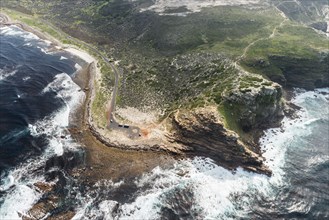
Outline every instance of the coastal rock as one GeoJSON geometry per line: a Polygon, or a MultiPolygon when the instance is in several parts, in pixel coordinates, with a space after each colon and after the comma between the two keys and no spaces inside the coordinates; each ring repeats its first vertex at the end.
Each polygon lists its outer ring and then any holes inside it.
{"type": "MultiPolygon", "coordinates": [[[[283,116],[282,90],[281,86],[275,83],[270,84],[272,85],[263,85],[255,87],[250,87],[246,90],[238,89],[233,90],[229,94],[224,96],[224,111],[231,113],[231,119],[225,119],[228,120],[235,121],[238,125],[245,132],[251,131],[253,129],[261,127],[263,128],[275,121],[277,121],[278,118],[283,116]]],[[[224,116],[229,117],[230,113],[224,116]]]]}
{"type": "Polygon", "coordinates": [[[45,170],[47,171],[52,170],[52,168],[56,167],[62,170],[63,169],[65,170],[74,168],[77,165],[83,160],[83,152],[77,151],[76,152],[72,151],[67,151],[69,152],[64,152],[63,155],[58,156],[54,156],[49,159],[46,163],[45,170]]]}
{"type": "Polygon", "coordinates": [[[38,202],[28,211],[26,215],[22,215],[22,219],[25,220],[30,220],[41,219],[45,218],[47,214],[58,207],[59,198],[58,197],[54,195],[49,195],[51,196],[48,196],[44,199],[42,199],[38,202]]]}
{"type": "Polygon", "coordinates": [[[287,101],[285,104],[284,112],[285,116],[289,117],[290,118],[295,119],[299,117],[297,113],[297,111],[301,109],[302,108],[298,106],[291,102],[287,101]]]}
{"type": "Polygon", "coordinates": [[[38,182],[33,184],[37,189],[37,190],[43,193],[47,193],[53,190],[54,188],[54,184],[47,183],[43,182],[38,182]]]}
{"type": "Polygon", "coordinates": [[[195,156],[205,156],[211,158],[219,164],[230,169],[234,169],[240,166],[251,171],[268,175],[271,175],[271,171],[263,164],[263,158],[259,155],[253,152],[243,143],[239,140],[239,136],[234,132],[226,129],[216,107],[208,107],[206,108],[200,108],[193,110],[180,111],[176,113],[172,120],[173,122],[174,132],[172,135],[172,139],[179,143],[189,147],[190,151],[186,153],[195,156]]]}

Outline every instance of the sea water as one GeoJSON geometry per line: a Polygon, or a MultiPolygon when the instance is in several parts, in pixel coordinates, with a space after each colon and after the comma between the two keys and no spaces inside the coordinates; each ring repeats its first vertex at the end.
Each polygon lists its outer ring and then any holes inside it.
{"type": "MultiPolygon", "coordinates": [[[[171,168],[163,169],[158,167],[138,178],[133,183],[137,190],[130,197],[129,201],[117,201],[110,196],[123,185],[124,180],[115,183],[110,180],[99,181],[93,188],[86,192],[79,191],[78,187],[72,188],[76,197],[70,197],[76,214],[72,219],[251,219],[329,219],[329,213],[329,145],[329,89],[319,89],[314,91],[295,90],[295,95],[292,102],[301,107],[296,119],[284,118],[281,127],[267,130],[260,141],[261,147],[266,163],[273,172],[272,177],[248,172],[239,168],[234,172],[224,169],[207,158],[199,157],[177,161],[171,168]]],[[[53,156],[60,155],[67,151],[83,151],[70,136],[67,130],[69,113],[83,98],[83,94],[69,76],[75,72],[77,64],[65,54],[48,52],[49,43],[39,39],[34,35],[13,26],[0,28],[0,115],[0,219],[19,219],[19,213],[26,213],[42,195],[32,184],[45,180],[43,169],[47,160],[53,156]],[[63,135],[67,138],[59,138],[63,135]]]]}
{"type": "Polygon", "coordinates": [[[44,169],[46,161],[55,155],[60,155],[69,150],[78,150],[79,146],[71,138],[67,131],[69,112],[79,103],[83,100],[84,95],[70,77],[76,70],[74,61],[62,58],[68,54],[62,52],[52,53],[48,52],[51,47],[49,42],[39,39],[36,35],[22,30],[15,26],[0,27],[0,219],[19,219],[19,213],[25,213],[41,197],[41,193],[37,191],[33,184],[44,180],[44,169]]]}

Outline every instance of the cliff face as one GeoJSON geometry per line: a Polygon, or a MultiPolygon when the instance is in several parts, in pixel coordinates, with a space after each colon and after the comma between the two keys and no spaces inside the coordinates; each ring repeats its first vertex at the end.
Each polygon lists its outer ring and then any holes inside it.
{"type": "Polygon", "coordinates": [[[216,107],[208,107],[206,108],[200,108],[193,111],[180,111],[175,114],[173,118],[173,125],[175,130],[172,134],[172,139],[177,142],[183,145],[188,146],[190,151],[186,154],[209,157],[221,165],[230,169],[234,169],[240,166],[248,170],[269,175],[272,174],[263,163],[263,158],[259,155],[253,152],[244,144],[239,140],[239,136],[234,132],[226,129],[216,107]]]}
{"type": "Polygon", "coordinates": [[[245,89],[236,89],[234,90],[224,97],[223,108],[225,113],[226,119],[232,123],[236,123],[244,132],[248,132],[256,128],[265,128],[270,124],[278,119],[278,117],[282,116],[283,104],[281,99],[282,97],[282,87],[275,83],[271,83],[271,85],[256,85],[256,87],[249,87],[245,89]]]}
{"type": "MultiPolygon", "coordinates": [[[[303,88],[308,90],[312,90],[316,88],[329,86],[329,53],[320,53],[317,57],[313,58],[300,58],[284,56],[270,56],[270,62],[274,65],[278,67],[283,76],[284,82],[277,81],[278,83],[282,83],[282,85],[291,88],[296,87],[303,88]]],[[[273,81],[277,80],[274,77],[273,81]]]]}
{"type": "Polygon", "coordinates": [[[209,157],[221,165],[228,168],[233,169],[239,166],[252,171],[269,175],[272,172],[263,164],[264,159],[259,152],[259,148],[255,148],[245,141],[239,136],[258,129],[263,129],[275,122],[283,115],[282,89],[280,85],[259,78],[259,83],[253,83],[254,87],[247,87],[243,89],[239,86],[224,96],[222,106],[220,112],[217,106],[210,106],[188,110],[180,110],[172,118],[174,131],[171,138],[190,149],[187,154],[209,157]],[[227,129],[229,128],[239,132],[239,134],[233,131],[227,129]]]}

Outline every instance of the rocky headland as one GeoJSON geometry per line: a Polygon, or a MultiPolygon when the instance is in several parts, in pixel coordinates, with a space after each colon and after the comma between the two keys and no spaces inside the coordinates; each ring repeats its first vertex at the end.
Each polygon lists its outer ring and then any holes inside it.
{"type": "MultiPolygon", "coordinates": [[[[111,51],[120,62],[115,62],[115,67],[121,70],[120,79],[119,97],[115,97],[119,103],[113,115],[121,125],[137,126],[140,130],[140,137],[132,138],[122,129],[108,129],[107,104],[110,100],[113,89],[113,70],[93,53],[94,58],[85,60],[82,69],[74,75],[73,79],[86,94],[86,98],[79,108],[70,114],[70,125],[68,129],[74,139],[83,145],[84,149],[83,153],[77,154],[65,153],[61,156],[52,158],[48,161],[45,170],[47,179],[45,183],[36,183],[33,187],[44,194],[26,215],[22,214],[22,219],[71,219],[75,213],[73,204],[67,204],[66,197],[73,196],[67,188],[78,187],[82,193],[92,189],[97,181],[108,179],[115,181],[126,180],[121,189],[130,192],[138,189],[132,188],[134,179],[158,166],[164,167],[170,166],[178,159],[198,156],[210,158],[220,165],[233,171],[239,167],[249,171],[271,176],[271,171],[265,166],[258,140],[264,130],[270,127],[279,126],[283,115],[292,116],[298,107],[289,104],[287,93],[292,87],[301,87],[307,89],[328,86],[328,53],[323,50],[322,45],[326,40],[319,41],[313,35],[307,38],[316,40],[310,43],[313,54],[309,54],[307,46],[296,44],[295,39],[308,31],[303,25],[300,30],[294,30],[296,25],[283,25],[285,21],[273,8],[256,8],[255,17],[252,10],[231,8],[228,13],[222,13],[226,8],[207,9],[199,13],[177,19],[173,17],[162,17],[150,12],[142,14],[134,10],[126,14],[130,19],[120,17],[120,13],[109,22],[113,35],[108,39],[108,29],[99,29],[99,36],[93,38],[90,34],[96,27],[100,26],[113,5],[109,3],[99,9],[103,13],[96,17],[90,29],[70,27],[71,13],[66,13],[59,21],[54,18],[55,23],[67,33],[93,44],[96,38],[95,48],[102,48],[102,53],[112,57],[111,51]],[[210,21],[202,36],[195,37],[195,24],[202,29],[205,23],[194,23],[203,16],[210,21]],[[176,22],[180,30],[184,30],[185,38],[180,39],[172,25],[176,22]],[[282,44],[281,37],[288,40],[292,47],[275,47],[282,44]],[[241,32],[229,31],[226,36],[221,29],[239,30],[246,25],[245,30],[241,32]],[[136,27],[130,24],[131,20],[136,20],[136,27]],[[218,20],[228,21],[216,25],[218,20]],[[153,21],[144,26],[145,20],[153,21]],[[322,68],[312,68],[317,64],[322,68]],[[219,19],[218,14],[225,16],[219,19]]],[[[25,24],[15,22],[23,28],[34,33],[43,38],[49,38],[40,34],[43,30],[36,31],[25,24]]],[[[83,45],[71,37],[66,36],[60,40],[83,45]]],[[[88,26],[89,23],[83,21],[74,23],[88,26]]],[[[120,191],[111,196],[121,197],[120,191]]],[[[61,44],[51,38],[55,45],[61,44]]],[[[94,19],[89,13],[87,19],[94,19]]],[[[90,53],[87,47],[81,47],[90,53]]]]}

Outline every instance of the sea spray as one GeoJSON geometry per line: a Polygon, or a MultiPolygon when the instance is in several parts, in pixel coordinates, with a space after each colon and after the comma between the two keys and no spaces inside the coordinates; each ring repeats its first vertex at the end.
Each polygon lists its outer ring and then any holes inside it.
{"type": "MultiPolygon", "coordinates": [[[[281,127],[267,130],[260,141],[261,149],[268,165],[273,172],[272,177],[247,172],[239,168],[233,172],[216,165],[211,159],[199,157],[177,161],[170,169],[155,168],[151,173],[147,173],[133,183],[140,189],[137,197],[131,202],[119,204],[113,213],[115,201],[111,200],[104,200],[98,201],[98,205],[83,211],[83,207],[79,208],[79,218],[86,219],[96,213],[107,219],[156,219],[160,218],[169,219],[176,217],[191,219],[227,219],[252,218],[256,219],[273,218],[280,212],[289,215],[297,210],[302,213],[307,213],[314,204],[303,201],[298,201],[285,195],[285,191],[289,190],[294,183],[289,169],[291,151],[300,150],[303,143],[302,139],[311,135],[313,131],[312,125],[322,120],[328,120],[328,89],[309,92],[296,89],[293,102],[303,107],[298,113],[298,118],[292,119],[287,117],[283,119],[281,127]],[[283,207],[287,203],[287,208],[283,207]]],[[[329,156],[322,156],[315,159],[310,158],[312,164],[323,163],[329,156]]],[[[111,194],[108,190],[108,198],[111,198],[111,194]]],[[[95,197],[94,202],[100,199],[95,197]]],[[[94,203],[89,200],[89,204],[94,203]]]]}
{"type": "MultiPolygon", "coordinates": [[[[5,170],[0,170],[0,219],[20,219],[20,216],[26,214],[35,203],[42,197],[43,193],[38,190],[34,183],[46,181],[46,169],[58,169],[58,167],[52,168],[47,167],[49,159],[62,155],[66,152],[81,152],[80,145],[73,140],[68,131],[69,115],[84,99],[84,94],[72,80],[68,74],[72,74],[74,70],[74,61],[62,59],[60,54],[55,54],[42,53],[47,51],[50,43],[39,39],[36,35],[22,30],[15,26],[0,27],[0,34],[2,47],[1,56],[5,56],[4,67],[0,73],[0,82],[4,85],[2,89],[6,92],[6,97],[1,97],[8,102],[1,106],[3,111],[14,103],[19,103],[18,107],[9,110],[23,118],[18,122],[22,129],[13,129],[0,138],[4,147],[8,147],[12,141],[23,144],[28,145],[29,149],[25,154],[16,156],[21,158],[18,164],[14,167],[9,167],[5,170]],[[31,142],[23,142],[19,140],[26,135],[31,142]],[[40,146],[39,140],[46,147],[40,146]],[[48,116],[45,112],[51,112],[48,116]],[[39,62],[42,58],[43,62],[39,62]]],[[[19,117],[7,118],[6,123],[11,123],[15,126],[19,117]]],[[[15,157],[15,149],[12,149],[8,158],[15,157]]],[[[11,124],[5,124],[11,128],[11,124]]],[[[55,179],[49,182],[58,181],[55,179]]]]}
{"type": "MultiPolygon", "coordinates": [[[[43,172],[36,172],[39,170],[43,170],[46,165],[47,160],[48,160],[55,155],[60,156],[67,150],[72,151],[80,150],[79,144],[75,143],[66,129],[68,125],[69,110],[69,106],[73,106],[78,103],[82,96],[80,96],[76,93],[69,92],[72,88],[76,91],[78,91],[76,87],[70,87],[68,86],[66,91],[62,88],[60,95],[65,100],[71,100],[63,108],[41,121],[39,121],[32,125],[29,125],[30,134],[35,137],[42,136],[48,140],[48,145],[47,147],[41,156],[28,160],[12,170],[8,171],[8,174],[2,182],[0,186],[0,189],[5,192],[5,196],[0,199],[4,202],[0,207],[0,219],[15,219],[19,218],[18,213],[26,213],[32,206],[42,195],[33,185],[37,182],[41,182],[45,181],[43,172]],[[61,138],[65,135],[65,139],[61,138]]],[[[70,79],[66,74],[67,78],[62,75],[63,78],[70,79]]]]}

